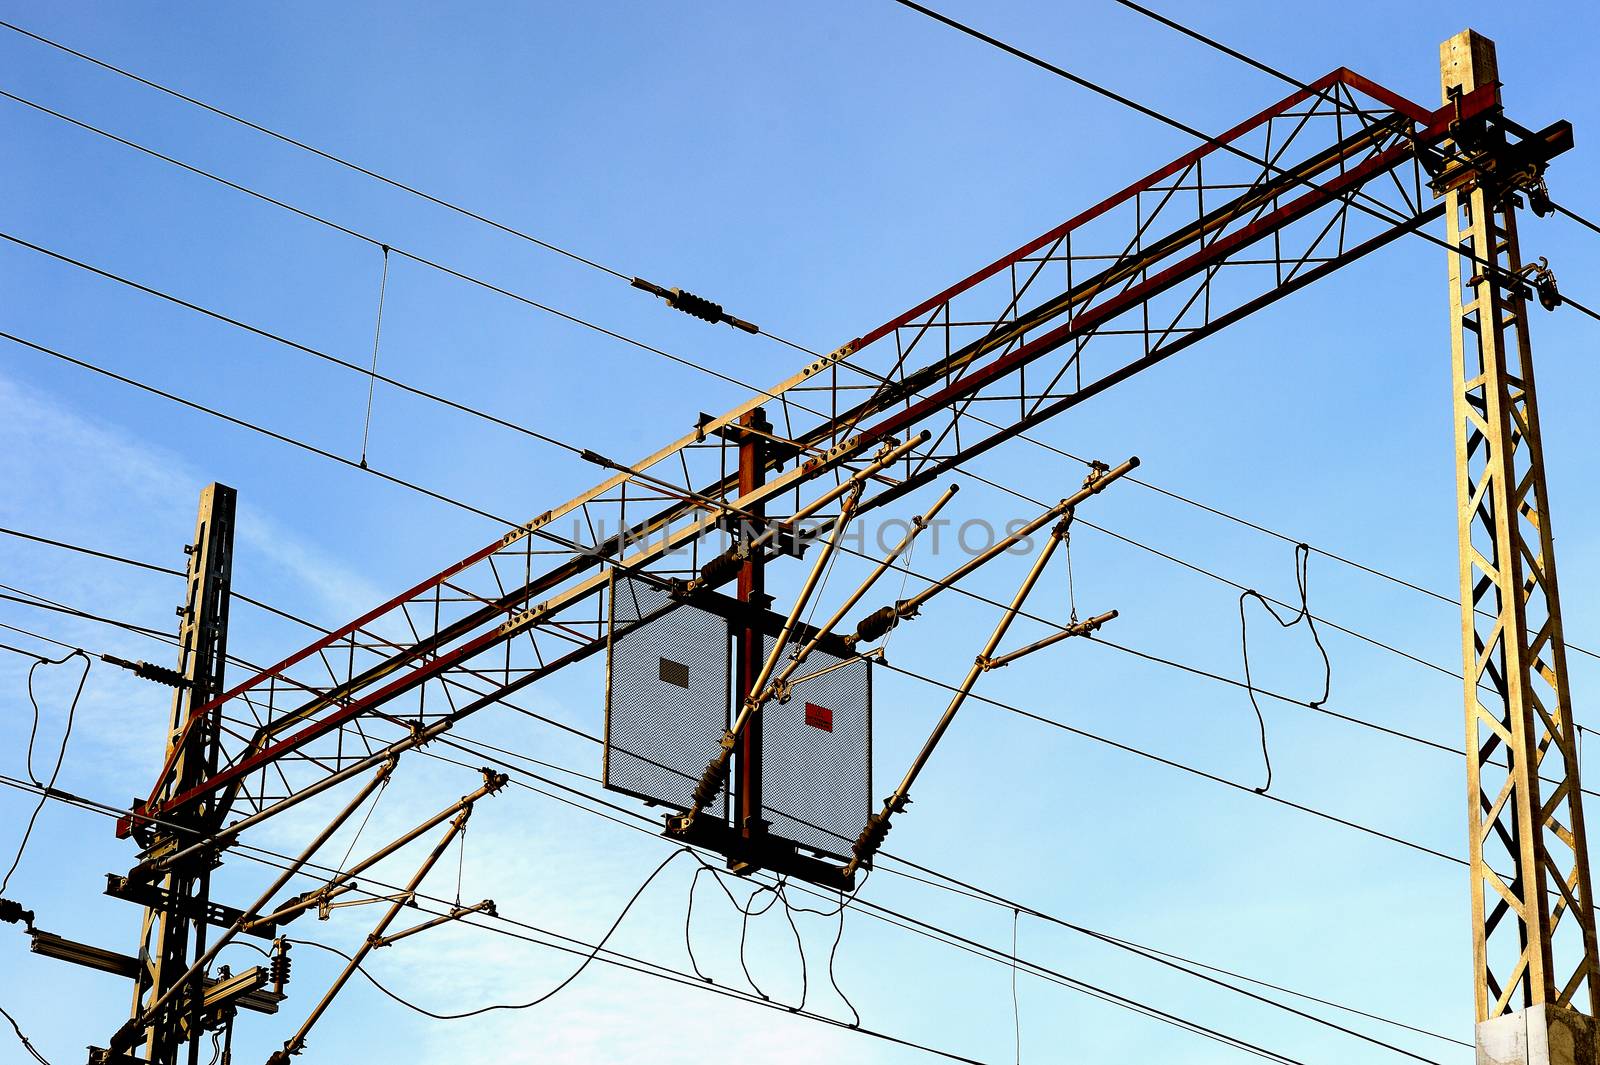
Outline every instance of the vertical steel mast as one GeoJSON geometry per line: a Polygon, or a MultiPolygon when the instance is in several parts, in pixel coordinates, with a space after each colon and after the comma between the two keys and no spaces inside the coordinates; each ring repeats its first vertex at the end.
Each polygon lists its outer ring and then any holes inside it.
{"type": "MultiPolygon", "coordinates": [[[[736,630],[734,707],[739,707],[757,694],[753,689],[767,656],[763,632],[755,622],[757,612],[765,610],[770,601],[765,592],[765,556],[761,550],[749,548],[751,541],[765,530],[756,527],[765,517],[765,502],[752,506],[747,526],[741,518],[735,542],[748,550],[737,577],[737,596],[746,608],[745,623],[736,630]]],[[[766,827],[762,789],[763,728],[759,714],[750,720],[738,739],[736,780],[734,794],[736,806],[735,823],[742,838],[760,840],[766,827]]],[[[757,407],[739,419],[739,495],[753,495],[765,480],[769,451],[767,438],[774,428],[766,419],[763,408],[757,407]]]]}
{"type": "MultiPolygon", "coordinates": [[[[194,542],[188,549],[187,594],[181,613],[179,672],[186,682],[174,695],[168,737],[164,794],[176,794],[218,771],[219,737],[212,715],[196,716],[195,711],[212,701],[223,689],[236,500],[236,490],[214,482],[201,492],[194,542]]],[[[212,851],[203,848],[173,866],[159,886],[158,904],[145,908],[132,1014],[137,1019],[190,968],[190,959],[205,955],[212,851]]],[[[198,1065],[203,1011],[203,974],[195,976],[196,986],[172,997],[171,1004],[155,1012],[144,1040],[145,1060],[160,1065],[198,1065]]],[[[182,847],[193,840],[160,826],[154,828],[145,852],[152,856],[182,847]]],[[[173,816],[184,826],[203,833],[214,829],[210,800],[173,816]]]]}
{"type": "MultiPolygon", "coordinates": [[[[1543,189],[1541,176],[1510,173],[1493,135],[1463,124],[1452,132],[1461,178],[1446,183],[1449,262],[1466,725],[1476,1013],[1480,1062],[1594,1062],[1590,1017],[1600,1001],[1600,982],[1589,870],[1527,316],[1530,294],[1517,240],[1518,186],[1543,189]]],[[[1441,45],[1442,81],[1446,105],[1498,80],[1494,43],[1468,29],[1441,45]]]]}

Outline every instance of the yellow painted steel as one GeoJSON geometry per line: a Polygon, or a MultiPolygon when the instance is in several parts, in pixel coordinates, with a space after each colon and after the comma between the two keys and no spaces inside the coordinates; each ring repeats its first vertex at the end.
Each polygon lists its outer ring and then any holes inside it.
{"type": "MultiPolygon", "coordinates": [[[[1517,192],[1485,165],[1478,179],[1451,184],[1447,193],[1449,265],[1468,779],[1468,806],[1476,1019],[1481,1023],[1523,1008],[1551,1004],[1593,1014],[1600,1001],[1600,980],[1585,833],[1528,325],[1526,291],[1513,277],[1522,266],[1516,228],[1517,192]]],[[[1445,102],[1498,79],[1493,43],[1469,29],[1440,46],[1445,102]]],[[[1486,151],[1463,136],[1457,146],[1468,153],[1486,151]]]]}

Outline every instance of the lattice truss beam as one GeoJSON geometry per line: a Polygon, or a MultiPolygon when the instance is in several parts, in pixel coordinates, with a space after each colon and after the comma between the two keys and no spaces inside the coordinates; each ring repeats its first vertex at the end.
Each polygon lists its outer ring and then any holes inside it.
{"type": "Polygon", "coordinates": [[[730,545],[729,521],[760,502],[779,523],[805,505],[809,481],[839,482],[864,466],[883,442],[931,430],[931,439],[876,476],[858,511],[889,505],[935,477],[1440,215],[1427,184],[1451,122],[1498,111],[1494,85],[1438,110],[1425,109],[1341,68],[1243,123],[719,417],[703,418],[693,431],[631,467],[611,462],[616,474],[225,693],[206,710],[228,737],[225,761],[209,779],[176,794],[164,794],[169,766],[146,811],[171,811],[214,795],[219,809],[260,810],[366,758],[378,744],[366,731],[379,716],[415,729],[471,713],[605,647],[607,562],[643,580],[691,576],[730,545]],[[773,470],[764,487],[741,496],[736,487],[736,421],[758,405],[774,415],[773,470]]]}

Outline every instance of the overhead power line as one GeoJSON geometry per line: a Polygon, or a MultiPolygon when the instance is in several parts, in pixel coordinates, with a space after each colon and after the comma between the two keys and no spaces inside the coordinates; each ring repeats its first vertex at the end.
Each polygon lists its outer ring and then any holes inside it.
{"type": "MultiPolygon", "coordinates": [[[[423,265],[619,340],[640,349],[730,383],[770,396],[754,385],[485,280],[467,272],[405,250],[344,225],[14,93],[0,90],[0,96],[149,156],[379,248],[403,256],[423,265]]],[[[367,375],[370,383],[380,380],[399,389],[534,438],[592,460],[593,452],[432,392],[380,374],[285,337],[37,245],[20,242],[35,251],[342,366],[367,375]]],[[[1154,492],[1292,544],[1306,542],[1145,480],[1130,476],[1131,481],[1154,492]]],[[[1324,557],[1460,608],[1459,600],[1324,548],[1307,545],[1324,557]]],[[[1232,55],[1243,55],[1128,0],[1114,0],[1232,55]]],[[[1017,434],[1025,442],[1084,465],[1090,461],[1028,434],[1017,434]]],[[[1310,86],[1248,57],[1243,59],[1294,85],[1309,90],[1310,86]]],[[[886,379],[848,361],[842,365],[881,382],[886,379]]],[[[955,471],[1024,498],[1028,498],[994,482],[963,471],[955,471]]],[[[814,357],[815,350],[777,337],[771,337],[814,357]]],[[[1568,643],[1569,649],[1599,659],[1599,653],[1568,643]]],[[[967,415],[977,422],[999,429],[997,424],[969,411],[967,415]]],[[[796,402],[798,409],[811,410],[796,402]]]]}
{"type": "Polygon", "coordinates": [[[0,26],[44,45],[303,151],[467,218],[528,242],[625,282],[631,282],[631,276],[586,256],[372,169],[182,92],[8,21],[0,20],[0,26]]]}
{"type": "Polygon", "coordinates": [[[1576,222],[1595,233],[1600,235],[1600,225],[1560,204],[1552,201],[1551,206],[1555,211],[1576,222]]]}
{"type": "MultiPolygon", "coordinates": [[[[1003,898],[994,893],[962,881],[895,855],[884,853],[882,857],[922,871],[959,886],[963,890],[958,893],[968,894],[983,901],[995,902],[1013,909],[1021,907],[1027,910],[1031,915],[1132,951],[1146,957],[1153,954],[1190,965],[1195,965],[1237,979],[1243,980],[1335,1008],[1381,1021],[1439,1038],[1447,1038],[1387,1019],[1306,994],[1288,989],[1184,957],[1175,955],[1090,929],[1086,929],[1076,924],[1003,898]]],[[[600,803],[619,814],[647,823],[650,827],[649,832],[652,836],[656,835],[654,821],[634,811],[609,803],[583,792],[574,790],[528,770],[522,766],[494,756],[501,755],[522,760],[546,768],[579,776],[592,782],[599,782],[594,777],[565,767],[540,760],[487,743],[461,735],[455,734],[453,739],[441,737],[438,742],[443,745],[453,747],[480,758],[485,758],[497,765],[518,773],[526,774],[539,781],[583,797],[587,801],[600,803]]],[[[567,731],[573,732],[597,744],[602,742],[599,737],[532,713],[514,705],[510,705],[511,708],[547,724],[558,725],[567,731]]],[[[1050,719],[1021,710],[1013,710],[1023,716],[1062,727],[1088,738],[1096,739],[1100,738],[1066,726],[1062,726],[1050,719]]],[[[470,764],[438,754],[437,752],[424,750],[422,754],[433,759],[448,762],[454,765],[473,768],[470,764]]],[[[906,674],[928,683],[940,684],[922,675],[901,670],[906,674]]],[[[311,622],[295,617],[297,621],[319,631],[327,631],[311,622]]],[[[629,821],[617,821],[627,827],[638,829],[640,824],[629,821]]],[[[35,633],[29,633],[37,638],[49,640],[49,637],[42,637],[35,633]]],[[[586,807],[579,805],[579,809],[584,809],[589,812],[595,812],[586,807]]],[[[241,664],[250,667],[250,663],[241,660],[241,664]]],[[[1012,709],[1002,704],[994,704],[1003,708],[1012,709]]],[[[994,703],[993,699],[984,701],[994,703]]],[[[897,872],[891,868],[890,873],[897,872]]],[[[921,879],[913,876],[912,879],[921,879]]]]}
{"type": "MultiPolygon", "coordinates": [[[[1440,1040],[1470,1046],[1458,1040],[1383,1017],[1274,985],[1186,958],[1150,948],[1036,911],[1022,904],[905,859],[884,853],[880,856],[940,878],[947,883],[936,883],[890,868],[884,870],[891,875],[898,875],[986,902],[1017,912],[1025,913],[1158,963],[1255,1000],[1418,1060],[1432,1061],[1404,1049],[1317,1016],[1193,971],[1185,966],[1190,965],[1278,991],[1440,1040]]],[[[947,941],[965,950],[1007,965],[1014,959],[997,948],[990,947],[871,901],[858,898],[852,903],[911,923],[898,925],[920,935],[936,931],[951,938],[947,941]]],[[[579,805],[579,808],[630,829],[661,839],[656,821],[631,811],[623,811],[631,820],[624,820],[579,805]]],[[[1058,978],[1063,975],[1030,961],[1022,961],[1034,974],[1058,978]]],[[[500,766],[514,772],[528,773],[512,763],[495,762],[500,766]]],[[[482,755],[468,744],[451,744],[476,755],[482,755]]],[[[471,763],[446,759],[463,768],[472,768],[471,763]]],[[[801,888],[820,898],[825,897],[819,890],[801,888]]],[[[529,788],[549,798],[549,793],[529,788]]],[[[544,780],[536,774],[528,774],[537,779],[544,780]]]]}
{"type": "MultiPolygon", "coordinates": [[[[113,378],[212,415],[335,460],[353,468],[358,468],[439,499],[453,502],[457,505],[508,524],[507,519],[499,519],[477,508],[451,500],[447,497],[419,487],[392,475],[383,474],[370,467],[360,467],[353,461],[192,402],[75,358],[1,331],[0,338],[10,339],[23,345],[113,378]]],[[[1423,743],[1460,755],[1459,750],[1414,736],[1371,722],[1263,689],[1256,688],[1258,692],[1280,701],[1309,708],[1336,718],[1423,743]]],[[[1105,639],[1097,639],[1093,641],[1146,660],[1241,688],[1243,682],[1142,651],[1105,639]]],[[[1387,838],[1406,847],[1458,863],[1463,860],[1445,852],[1321,811],[1305,806],[1304,811],[1334,822],[1340,823],[1375,836],[1387,838]]],[[[1234,781],[1157,756],[1150,756],[1163,763],[1232,786],[1238,786],[1234,781]]],[[[1004,607],[997,601],[958,586],[954,589],[962,595],[996,607],[1004,607]]],[[[1026,611],[1019,611],[1017,615],[1057,629],[1062,626],[1026,611]]],[[[1291,807],[1301,808],[1299,804],[1270,795],[1264,797],[1291,807]]],[[[920,579],[931,580],[927,575],[911,573],[920,579]]],[[[1017,709],[1001,704],[1004,709],[1017,709]]]]}
{"type": "MultiPolygon", "coordinates": [[[[186,308],[358,373],[367,373],[365,369],[349,361],[221,313],[7,233],[0,231],[0,238],[41,254],[186,308]]],[[[596,453],[439,395],[388,377],[382,377],[386,382],[460,412],[472,415],[554,445],[592,461],[596,453]]],[[[21,341],[44,352],[109,375],[120,381],[238,424],[247,425],[244,421],[110,372],[31,343],[21,341]]],[[[1240,590],[1245,586],[1091,522],[1084,521],[1090,527],[1240,590]]],[[[1357,631],[1329,621],[1331,626],[1373,645],[1454,676],[1459,675],[1357,631]]],[[[494,518],[489,512],[444,495],[380,472],[379,476],[484,516],[494,518]]],[[[967,476],[1036,506],[1045,505],[1040,499],[968,471],[956,471],[960,475],[967,476]]],[[[373,472],[365,461],[356,462],[322,449],[301,443],[297,445],[352,467],[373,472]]],[[[285,442],[295,442],[250,422],[249,427],[285,442]]],[[[516,524],[508,519],[498,518],[505,525],[516,524]]],[[[1287,606],[1277,600],[1271,600],[1281,606],[1287,606]]]]}
{"type": "MultiPolygon", "coordinates": [[[[1177,118],[1142,103],[978,29],[912,0],[891,0],[896,3],[1076,85],[1195,138],[1207,145],[1220,149],[1311,189],[1320,191],[1322,187],[1312,179],[1293,174],[1230,143],[1222,141],[1177,118]]],[[[1421,229],[1409,229],[1410,233],[1486,269],[1499,270],[1496,264],[1421,229]]],[[[1348,206],[1392,225],[1399,221],[1388,206],[1377,200],[1376,208],[1364,202],[1372,197],[1359,191],[1345,199],[1348,206]]],[[[1600,322],[1600,312],[1562,293],[1562,303],[1600,322]]]]}
{"type": "MultiPolygon", "coordinates": [[[[1306,91],[1313,91],[1311,85],[1279,68],[1230,46],[1193,28],[1131,0],[1113,0],[1111,1],[1142,15],[1283,82],[1306,91]]],[[[1552,200],[1549,205],[1552,209],[1600,235],[1600,225],[1552,200]]]]}
{"type": "MultiPolygon", "coordinates": [[[[436,261],[410,253],[358,231],[15,94],[0,90],[0,96],[8,99],[315,222],[390,252],[628,343],[633,346],[728,382],[760,392],[754,385],[581,318],[436,261]]],[[[368,376],[369,385],[377,379],[407,392],[574,453],[592,461],[593,452],[455,400],[358,366],[341,358],[120,275],[32,243],[8,236],[13,242],[63,262],[368,376]]],[[[1301,540],[1135,477],[1132,481],[1150,490],[1296,545],[1301,540]]],[[[1459,607],[1459,601],[1323,548],[1311,548],[1328,558],[1459,607]]],[[[1018,434],[1023,441],[1086,465],[1089,461],[1028,434],[1018,434]]],[[[962,470],[957,472],[1022,498],[1038,502],[1001,484],[962,470]]],[[[884,378],[850,362],[843,365],[882,382],[884,378]]],[[[1600,659],[1600,654],[1569,643],[1569,649],[1600,659]]],[[[973,420],[998,429],[999,425],[970,412],[973,420]]],[[[790,344],[799,350],[815,355],[811,348],[790,344]]],[[[1189,566],[1199,572],[1216,577],[1202,568],[1189,566]]],[[[1138,5],[1128,5],[1141,12],[1150,13],[1138,5]]],[[[1292,83],[1300,84],[1282,73],[1277,74],[1292,83]]],[[[1343,630],[1359,638],[1369,639],[1359,633],[1343,630]]]]}
{"type": "MultiPolygon", "coordinates": [[[[615,965],[615,958],[623,959],[638,971],[669,978],[677,982],[715,991],[789,1013],[886,1040],[951,1059],[984,1065],[976,1059],[765,999],[693,977],[657,963],[651,963],[609,948],[603,948],[598,960],[615,965]]],[[[1074,977],[1057,973],[1091,996],[1265,1058],[1290,1065],[1304,1065],[1295,1059],[1127,996],[1074,977]]],[[[57,790],[47,793],[48,798],[113,818],[127,816],[129,812],[114,805],[57,790]]],[[[555,935],[578,946],[568,947],[536,941],[580,956],[596,947],[573,937],[547,931],[501,915],[487,919],[549,935],[555,935]]],[[[243,856],[264,865],[281,868],[289,857],[255,845],[237,844],[243,856]]],[[[380,892],[394,892],[401,889],[369,876],[363,876],[363,886],[351,890],[368,897],[381,897],[380,892]]],[[[449,908],[451,902],[418,891],[415,896],[420,912],[439,915],[421,902],[449,908]]],[[[506,935],[508,931],[488,923],[474,915],[461,917],[459,923],[506,935]]],[[[0,774],[0,784],[21,790],[38,791],[26,782],[0,774]]],[[[314,872],[333,873],[337,871],[306,862],[307,876],[314,872]]],[[[193,830],[174,825],[173,830],[193,834],[193,830]]],[[[995,953],[998,948],[983,948],[995,953]]]]}
{"type": "Polygon", "coordinates": [[[509,224],[329,151],[96,57],[15,24],[0,20],[0,26],[78,59],[373,180],[501,232],[543,248],[610,277],[667,299],[669,305],[711,322],[724,321],[745,332],[762,335],[782,345],[803,350],[801,346],[778,335],[724,313],[719,305],[679,289],[666,289],[509,224]]]}
{"type": "MultiPolygon", "coordinates": [[[[292,349],[360,374],[367,374],[403,390],[461,413],[467,414],[560,448],[592,462],[603,460],[596,452],[488,413],[480,409],[384,375],[377,375],[350,361],[217,311],[8,233],[0,231],[0,238],[37,253],[182,307],[283,345],[292,349]]],[[[1086,520],[1082,524],[1242,591],[1245,586],[1201,567],[1086,520]]],[[[1460,674],[1450,669],[1425,660],[1385,642],[1324,618],[1315,618],[1349,635],[1428,667],[1459,679],[1460,674]]],[[[971,471],[957,470],[955,474],[975,480],[1036,506],[1045,506],[1042,500],[971,471]]],[[[1045,443],[1029,438],[1032,443],[1080,462],[1086,461],[1045,443]]],[[[364,470],[369,468],[364,458],[358,462],[341,459],[345,463],[364,470]]],[[[1175,498],[1185,498],[1145,482],[1139,483],[1175,498]]],[[[442,501],[450,501],[443,494],[424,491],[442,501]]],[[[1593,652],[1568,644],[1574,650],[1597,657],[1593,652]]],[[[1214,508],[1185,499],[1192,504],[1217,513],[1214,508]]],[[[481,509],[467,506],[479,515],[493,517],[481,509]]],[[[1254,528],[1262,528],[1241,519],[1233,519],[1254,528]]],[[[1265,596],[1278,606],[1289,605],[1265,596]]],[[[648,481],[649,474],[634,474],[648,481]]],[[[680,358],[676,359],[681,362],[698,366],[680,358]]],[[[466,506],[458,500],[453,501],[459,506],[466,506]]],[[[393,479],[390,475],[379,474],[387,479],[393,479]]],[[[326,458],[332,455],[319,450],[326,458]]],[[[498,519],[509,525],[509,519],[498,519]]],[[[130,379],[118,378],[127,384],[130,379]]]]}

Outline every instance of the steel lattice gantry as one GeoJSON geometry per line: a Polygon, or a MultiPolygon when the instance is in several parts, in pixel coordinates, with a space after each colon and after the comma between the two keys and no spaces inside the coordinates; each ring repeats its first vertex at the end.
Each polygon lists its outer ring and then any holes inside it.
{"type": "MultiPolygon", "coordinates": [[[[1493,78],[1463,84],[1440,108],[1425,108],[1340,68],[718,417],[702,416],[684,436],[633,465],[585,453],[612,476],[196,708],[183,728],[208,728],[221,738],[220,762],[201,780],[178,778],[179,733],[149,798],[118,826],[123,835],[204,805],[213,824],[237,812],[218,842],[450,729],[457,721],[605,647],[609,629],[603,594],[615,572],[668,589],[666,611],[736,578],[745,562],[727,529],[742,520],[782,524],[800,508],[805,486],[856,476],[880,445],[930,434],[873,479],[857,513],[889,505],[961,464],[1449,212],[1453,236],[1491,264],[1469,282],[1454,279],[1458,321],[1494,323],[1473,335],[1484,360],[1503,366],[1505,335],[1526,346],[1520,300],[1505,282],[1517,266],[1508,209],[1499,230],[1470,182],[1437,197],[1444,181],[1482,163],[1481,143],[1534,163],[1528,185],[1562,144],[1557,128],[1534,135],[1504,118],[1493,78]],[[760,407],[774,423],[759,471],[739,468],[740,423],[760,407]],[[380,739],[382,723],[402,726],[399,739],[380,739]]],[[[1513,537],[1480,554],[1492,588],[1464,575],[1465,599],[1501,619],[1486,631],[1505,657],[1482,667],[1469,651],[1470,674],[1502,682],[1512,714],[1486,708],[1485,727],[1516,728],[1512,804],[1489,802],[1489,825],[1506,809],[1541,827],[1554,806],[1538,807],[1529,754],[1553,748],[1570,768],[1563,667],[1541,473],[1513,474],[1513,467],[1538,470],[1531,378],[1476,406],[1464,346],[1457,344],[1459,425],[1489,426],[1464,437],[1463,462],[1478,462],[1462,498],[1486,483],[1495,535],[1512,519],[1537,528],[1529,552],[1513,537]],[[1530,643],[1523,580],[1533,580],[1545,611],[1530,643]],[[1551,685],[1552,697],[1534,705],[1526,693],[1535,676],[1551,685]],[[1545,745],[1531,739],[1533,708],[1548,729],[1545,745]]],[[[1515,876],[1503,884],[1524,936],[1537,945],[1565,905],[1589,922],[1587,882],[1575,883],[1548,917],[1529,878],[1542,877],[1546,851],[1528,828],[1510,825],[1515,876]]],[[[1534,948],[1495,988],[1542,981],[1539,1001],[1557,1001],[1547,955],[1534,948]]],[[[168,873],[167,858],[148,850],[131,877],[148,881],[168,873]]],[[[1551,832],[1582,854],[1581,819],[1551,832]]],[[[1577,805],[1574,767],[1553,803],[1577,805]]],[[[1584,966],[1593,967],[1592,921],[1584,966]]]]}
{"type": "Polygon", "coordinates": [[[224,693],[203,709],[223,720],[229,748],[216,775],[176,794],[164,794],[170,763],[142,810],[151,817],[217,794],[256,813],[375,753],[348,725],[378,712],[430,722],[463,716],[605,646],[605,563],[657,580],[697,575],[726,545],[725,521],[791,497],[806,484],[852,472],[881,441],[928,428],[933,440],[909,453],[857,510],[886,506],[944,473],[1442,215],[1427,185],[1451,122],[1498,114],[1497,88],[1487,85],[1453,108],[1424,109],[1342,68],[1264,111],[722,415],[700,420],[685,436],[631,466],[590,454],[615,474],[224,693]],[[778,438],[762,485],[741,494],[726,431],[757,406],[765,406],[778,438]]]}

